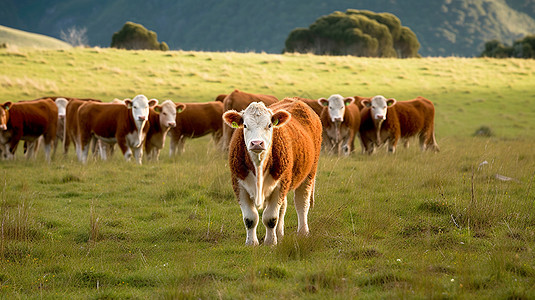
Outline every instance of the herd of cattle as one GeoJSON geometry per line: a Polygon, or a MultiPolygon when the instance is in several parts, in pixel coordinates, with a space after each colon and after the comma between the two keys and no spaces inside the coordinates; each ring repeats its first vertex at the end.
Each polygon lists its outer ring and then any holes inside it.
{"type": "MultiPolygon", "coordinates": [[[[45,97],[30,101],[6,102],[0,106],[0,154],[3,159],[13,159],[19,141],[24,141],[25,155],[29,158],[35,157],[39,145],[43,143],[47,162],[54,156],[59,142],[63,140],[63,151],[66,155],[72,142],[79,160],[85,164],[90,148],[104,160],[113,152],[114,145],[117,144],[128,161],[132,156],[141,164],[144,150],[147,159],[157,160],[167,136],[170,140],[169,156],[184,152],[184,139],[200,137],[210,133],[221,148],[227,152],[234,128],[224,125],[222,118],[223,113],[230,110],[243,111],[252,102],[263,102],[267,107],[280,101],[274,96],[248,93],[236,90],[227,95],[220,95],[213,101],[202,103],[174,103],[168,100],[158,105],[158,100],[139,95],[132,99],[116,100],[106,103],[96,99],[83,99],[64,97],[45,97]]],[[[408,138],[417,136],[422,149],[438,150],[434,132],[434,105],[422,96],[410,101],[397,101],[379,96],[368,98],[358,96],[345,98],[339,95],[333,95],[328,98],[321,98],[317,100],[294,97],[308,105],[320,118],[322,125],[322,150],[347,155],[355,150],[354,139],[359,138],[363,152],[372,154],[378,146],[386,144],[388,151],[394,152],[400,138],[408,145],[408,138]]]]}
{"type": "Polygon", "coordinates": [[[296,97],[279,100],[273,96],[246,93],[236,90],[227,95],[220,95],[212,102],[182,104],[167,100],[159,105],[158,100],[139,95],[133,98],[105,103],[95,99],[81,99],[62,97],[48,97],[15,103],[7,102],[0,106],[0,152],[3,159],[13,159],[19,141],[23,140],[27,157],[34,157],[40,143],[44,144],[46,161],[50,161],[56,150],[58,141],[63,140],[65,155],[73,141],[79,162],[86,163],[91,147],[104,161],[112,152],[117,143],[127,161],[133,156],[140,165],[144,150],[149,159],[157,160],[167,135],[170,140],[170,155],[184,151],[184,140],[211,134],[222,149],[228,152],[233,189],[240,205],[247,234],[246,244],[259,245],[256,230],[259,220],[258,209],[263,209],[262,221],[266,229],[264,245],[275,245],[284,234],[284,217],[287,205],[287,193],[295,191],[294,202],[298,218],[298,233],[308,235],[307,214],[314,201],[315,179],[321,150],[348,156],[354,149],[354,138],[359,137],[363,152],[371,154],[384,143],[392,153],[401,138],[408,147],[408,138],[417,136],[422,150],[439,151],[434,132],[434,107],[431,101],[421,97],[408,101],[398,101],[380,96],[370,97],[343,97],[337,94],[315,100],[296,97]]]}

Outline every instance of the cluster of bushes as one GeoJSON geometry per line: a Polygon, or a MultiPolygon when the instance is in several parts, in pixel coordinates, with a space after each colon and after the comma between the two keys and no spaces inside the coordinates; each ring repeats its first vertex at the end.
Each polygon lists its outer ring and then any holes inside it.
{"type": "Polygon", "coordinates": [[[120,31],[113,34],[112,38],[111,47],[115,48],[131,50],[140,50],[140,49],[169,51],[168,45],[164,42],[159,43],[157,39],[157,34],[153,31],[149,31],[142,25],[131,22],[126,22],[120,31]]]}
{"type": "Polygon", "coordinates": [[[417,57],[420,44],[415,34],[407,27],[401,25],[401,21],[391,13],[375,13],[370,11],[349,9],[345,13],[337,11],[328,15],[319,18],[307,28],[298,28],[292,31],[286,40],[284,52],[314,53],[320,55],[348,55],[372,57],[397,57],[402,58],[417,57]]]}
{"type": "Polygon", "coordinates": [[[521,58],[535,58],[535,35],[528,35],[522,39],[515,41],[512,46],[505,45],[497,40],[493,40],[485,43],[485,48],[480,56],[483,57],[508,58],[508,57],[521,58]]]}

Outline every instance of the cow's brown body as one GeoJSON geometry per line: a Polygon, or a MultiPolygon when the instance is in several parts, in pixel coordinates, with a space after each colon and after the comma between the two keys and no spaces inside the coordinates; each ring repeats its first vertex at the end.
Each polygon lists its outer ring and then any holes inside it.
{"type": "MultiPolygon", "coordinates": [[[[56,139],[56,134],[58,115],[58,109],[55,103],[52,99],[40,99],[42,100],[24,101],[7,105],[8,101],[2,105],[4,112],[4,117],[6,121],[5,130],[0,130],[0,143],[4,144],[4,154],[8,158],[12,158],[17,148],[19,141],[23,140],[34,145],[39,137],[43,135],[43,139],[45,146],[45,153],[47,161],[50,161],[50,151],[53,147],[56,139]],[[7,110],[5,108],[9,106],[7,110]]],[[[28,158],[33,157],[32,152],[27,153],[28,158]]],[[[31,148],[36,150],[36,146],[31,148]]]]}
{"type": "Polygon", "coordinates": [[[65,155],[67,154],[71,141],[75,143],[75,148],[78,143],[77,139],[78,131],[78,108],[83,104],[89,101],[98,102],[102,101],[95,99],[86,99],[70,98],[66,98],[69,102],[66,107],[65,125],[64,138],[63,144],[64,150],[63,150],[65,155]]]}
{"type": "MultiPolygon", "coordinates": [[[[223,101],[224,104],[223,111],[224,112],[231,110],[241,111],[245,109],[250,103],[255,102],[263,102],[267,106],[277,102],[278,100],[275,96],[259,94],[254,94],[243,92],[238,90],[234,90],[233,92],[227,95],[223,101]]],[[[234,129],[227,126],[222,126],[222,140],[221,145],[223,150],[227,152],[231,137],[234,131],[234,129]]]]}
{"type": "MultiPolygon", "coordinates": [[[[385,120],[378,127],[370,113],[370,108],[364,107],[361,113],[361,119],[360,136],[364,152],[369,153],[373,153],[374,149],[382,144],[387,143],[389,152],[395,152],[396,146],[400,139],[408,139],[412,137],[418,137],[422,151],[428,149],[438,152],[439,148],[436,142],[434,130],[434,119],[435,111],[433,103],[429,100],[423,97],[418,97],[409,101],[399,101],[393,106],[388,108],[388,112],[385,120]]],[[[404,144],[408,147],[408,141],[404,144]]]]}
{"type": "Polygon", "coordinates": [[[212,102],[200,103],[187,103],[184,111],[176,114],[176,126],[170,129],[168,133],[170,140],[170,156],[172,156],[176,153],[182,153],[184,149],[185,138],[196,138],[211,134],[216,144],[219,144],[222,133],[222,121],[221,117],[223,112],[223,103],[220,101],[210,101],[212,102]]]}
{"type": "MultiPolygon", "coordinates": [[[[130,108],[123,104],[104,103],[90,102],[86,102],[78,108],[78,134],[77,139],[80,143],[80,151],[87,153],[90,142],[94,135],[102,142],[110,144],[117,143],[124,156],[129,151],[130,145],[127,140],[127,136],[132,135],[137,135],[137,128],[130,108]]],[[[146,135],[149,126],[145,125],[143,128],[143,135],[146,135]]],[[[135,141],[140,143],[137,147],[142,147],[142,139],[135,141]]],[[[101,155],[104,153],[101,150],[101,155]]]]}

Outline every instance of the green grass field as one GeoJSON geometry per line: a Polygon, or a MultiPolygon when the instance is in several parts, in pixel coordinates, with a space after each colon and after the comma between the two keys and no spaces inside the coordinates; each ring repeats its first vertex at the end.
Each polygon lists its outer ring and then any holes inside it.
{"type": "MultiPolygon", "coordinates": [[[[421,95],[435,102],[437,139],[441,153],[420,153],[415,140],[407,150],[400,146],[395,156],[382,151],[370,157],[358,151],[345,159],[323,154],[319,162],[315,205],[309,215],[311,235],[305,238],[295,235],[297,219],[291,196],[286,217],[286,235],[277,247],[246,247],[241,212],[232,191],[226,155],[219,152],[208,137],[187,141],[184,155],[170,159],[165,148],[158,163],[129,164],[117,153],[110,161],[91,161],[85,166],[76,161],[73,148],[65,159],[59,154],[51,164],[45,164],[43,152],[35,161],[26,161],[19,152],[16,161],[0,161],[0,298],[94,298],[98,299],[151,298],[248,298],[318,298],[339,299],[362,298],[467,298],[530,299],[535,297],[535,60],[448,58],[396,59],[224,53],[128,51],[105,49],[37,50],[0,49],[0,103],[53,95],[99,98],[106,101],[144,93],[147,97],[178,102],[204,102],[235,89],[278,96],[327,97],[332,94],[371,96],[381,94],[404,101],[421,95]],[[492,137],[473,137],[474,131],[485,125],[493,131],[492,137]],[[514,178],[508,182],[497,179],[497,175],[514,178]]],[[[259,225],[259,238],[263,238],[263,226],[259,225]]]]}

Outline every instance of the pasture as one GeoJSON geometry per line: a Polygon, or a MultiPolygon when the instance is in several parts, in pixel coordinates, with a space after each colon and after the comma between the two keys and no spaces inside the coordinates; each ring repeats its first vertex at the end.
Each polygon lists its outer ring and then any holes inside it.
{"type": "MultiPolygon", "coordinates": [[[[347,158],[323,154],[319,162],[315,204],[309,215],[310,237],[296,236],[297,219],[291,195],[286,216],[286,235],[277,247],[247,247],[241,212],[231,188],[227,157],[216,149],[208,137],[187,141],[185,154],[170,159],[165,148],[158,163],[128,164],[117,151],[111,161],[91,161],[85,166],[77,162],[72,148],[65,159],[60,150],[51,164],[45,163],[42,152],[35,161],[26,161],[20,152],[15,161],[0,161],[0,296],[6,298],[225,298],[338,298],[495,298],[526,299],[535,298],[535,60],[457,58],[385,59],[242,53],[127,51],[104,49],[38,50],[0,49],[0,103],[53,95],[96,98],[104,101],[144,94],[148,97],[185,103],[210,101],[235,89],[278,96],[327,97],[332,94],[371,96],[379,94],[405,101],[421,95],[436,103],[436,134],[441,153],[420,153],[415,140],[408,150],[400,146],[394,156],[381,151],[371,156],[360,154],[360,145],[356,144],[357,151],[347,158]],[[491,137],[472,136],[482,126],[490,127],[491,137]]],[[[259,239],[263,238],[263,225],[259,226],[259,239]]]]}

